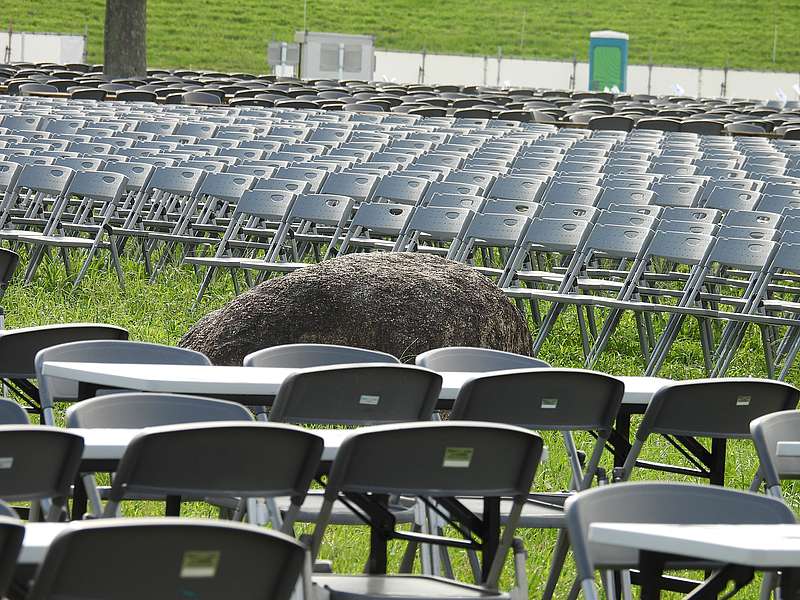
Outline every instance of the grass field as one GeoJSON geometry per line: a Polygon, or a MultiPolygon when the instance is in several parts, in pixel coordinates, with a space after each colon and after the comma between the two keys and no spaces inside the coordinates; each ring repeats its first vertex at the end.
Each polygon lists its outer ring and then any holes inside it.
{"type": "MultiPolygon", "coordinates": [[[[73,293],[59,262],[44,262],[31,286],[12,284],[3,301],[9,328],[51,323],[89,321],[112,323],[130,329],[132,339],[172,344],[201,316],[231,299],[234,293],[226,278],[219,278],[196,311],[190,308],[199,284],[189,268],[168,268],[154,285],[148,284],[141,268],[134,261],[124,260],[128,288],[124,294],[119,291],[115,278],[103,268],[92,270],[79,289],[73,293]]],[[[341,527],[330,531],[322,556],[331,559],[337,572],[359,572],[366,558],[367,532],[365,528],[341,527]]],[[[631,324],[623,321],[623,328],[598,366],[600,370],[619,375],[642,373],[635,332],[631,324]]],[[[541,356],[556,366],[581,367],[580,343],[575,322],[567,317],[559,322],[541,356]]],[[[538,596],[547,574],[550,552],[555,539],[552,531],[521,531],[529,553],[528,571],[531,597],[538,596]]],[[[677,344],[662,374],[678,379],[702,376],[702,360],[695,331],[688,327],[677,344]]],[[[544,434],[551,458],[542,466],[537,477],[537,489],[563,490],[568,483],[568,466],[557,436],[544,434]]],[[[728,486],[747,488],[756,469],[757,459],[748,441],[741,441],[730,444],[726,477],[728,486]]],[[[762,374],[760,345],[756,336],[750,336],[743,345],[731,374],[754,375],[762,374]]],[[[682,459],[664,440],[654,439],[647,444],[644,458],[680,463],[682,459]]],[[[126,503],[125,514],[131,516],[163,514],[163,507],[159,503],[126,503]]],[[[215,508],[199,503],[186,506],[184,513],[189,516],[215,516],[215,508]]],[[[557,598],[566,596],[572,571],[571,565],[562,578],[557,598]]],[[[457,556],[454,561],[459,575],[467,581],[469,577],[465,559],[457,556]]],[[[796,507],[800,506],[798,490],[790,485],[787,489],[789,500],[796,507]]],[[[635,478],[666,478],[664,474],[639,471],[635,478]]],[[[745,597],[757,598],[757,584],[751,584],[745,597]]],[[[391,555],[395,568],[399,560],[400,548],[397,544],[391,555]]],[[[583,449],[589,449],[588,437],[578,440],[583,449]]],[[[510,585],[510,569],[503,584],[510,585]]]]}
{"type": "MultiPolygon", "coordinates": [[[[512,0],[398,0],[308,0],[307,30],[374,34],[378,48],[443,53],[496,55],[500,46],[505,56],[585,60],[588,52],[588,33],[596,29],[614,29],[630,33],[630,62],[714,67],[796,71],[800,68],[800,3],[793,0],[715,0],[702,3],[694,0],[632,0],[625,2],[578,0],[568,2],[512,0]],[[771,60],[776,24],[778,36],[776,61],[771,60]]],[[[266,44],[270,39],[291,40],[295,31],[303,29],[303,2],[299,0],[148,0],[148,59],[151,67],[199,68],[257,72],[266,72],[266,44]]],[[[89,61],[101,62],[105,0],[4,0],[0,5],[0,29],[6,29],[11,21],[16,31],[89,32],[89,61]]]]}

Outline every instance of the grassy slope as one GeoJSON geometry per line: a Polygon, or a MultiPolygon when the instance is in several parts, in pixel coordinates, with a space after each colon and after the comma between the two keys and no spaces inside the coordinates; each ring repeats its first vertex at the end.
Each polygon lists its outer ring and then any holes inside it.
{"type": "MultiPolygon", "coordinates": [[[[402,50],[495,55],[500,45],[505,55],[545,58],[584,60],[588,52],[588,32],[597,29],[615,29],[631,33],[630,62],[718,67],[728,64],[735,68],[795,71],[800,69],[800,49],[794,41],[800,38],[800,3],[793,0],[718,0],[699,2],[692,0],[633,0],[624,3],[607,0],[577,0],[569,2],[514,0],[413,0],[399,1],[309,0],[308,30],[375,34],[377,47],[402,50]],[[774,24],[779,23],[777,61],[772,63],[774,24]]],[[[154,67],[208,68],[229,71],[265,72],[265,47],[270,39],[289,40],[303,25],[303,3],[299,0],[149,0],[149,63],[154,67]]],[[[89,27],[89,61],[101,62],[104,0],[4,0],[0,5],[0,27],[5,28],[11,19],[16,30],[80,32],[89,27]]]]}
{"type": "MultiPolygon", "coordinates": [[[[217,279],[199,309],[190,309],[199,284],[189,268],[168,268],[154,285],[148,285],[141,268],[126,259],[127,292],[120,293],[114,276],[103,268],[92,268],[78,291],[72,292],[60,263],[45,260],[33,284],[26,286],[14,283],[3,300],[9,328],[60,322],[96,321],[116,324],[129,328],[132,339],[172,344],[200,317],[232,298],[233,292],[228,278],[217,279]]],[[[359,572],[366,558],[367,534],[365,528],[339,527],[332,530],[326,539],[322,557],[333,560],[337,572],[359,572]]],[[[541,355],[555,366],[578,367],[582,364],[578,329],[569,310],[559,321],[541,355]]],[[[620,375],[642,373],[634,326],[627,319],[598,366],[599,370],[620,375]]],[[[662,374],[677,379],[702,376],[702,362],[695,326],[687,325],[662,374]]],[[[553,531],[521,531],[529,553],[528,570],[532,598],[538,596],[546,578],[550,552],[555,540],[553,531]]],[[[729,446],[727,473],[727,485],[746,489],[756,469],[757,459],[749,441],[736,441],[729,446]]],[[[551,456],[537,474],[537,488],[563,490],[568,482],[568,466],[557,436],[544,434],[551,456]]],[[[761,348],[757,335],[750,335],[742,346],[731,375],[762,375],[761,348]]],[[[681,457],[661,438],[649,440],[643,457],[662,462],[681,463],[681,457]]],[[[163,514],[163,505],[148,501],[125,504],[125,515],[132,516],[163,514]]],[[[201,504],[186,506],[184,515],[197,517],[214,517],[214,508],[201,504]]],[[[456,555],[456,567],[461,578],[469,579],[466,561],[456,555]]],[[[637,471],[637,478],[677,478],[659,473],[637,471]]],[[[800,504],[796,486],[788,485],[787,494],[794,505],[800,504]]],[[[557,598],[567,596],[569,576],[564,575],[557,598]]],[[[396,569],[402,548],[392,546],[391,558],[396,569]]],[[[757,585],[752,583],[745,598],[757,598],[757,585]]],[[[588,450],[592,441],[586,436],[578,440],[582,448],[588,450]]],[[[509,570],[504,579],[506,586],[511,582],[509,570]]],[[[791,380],[797,384],[798,378],[795,372],[791,380]]]]}

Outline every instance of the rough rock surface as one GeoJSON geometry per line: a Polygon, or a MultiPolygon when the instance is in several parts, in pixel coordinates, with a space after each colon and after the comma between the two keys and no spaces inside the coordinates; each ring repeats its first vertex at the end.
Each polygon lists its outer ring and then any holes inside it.
{"type": "Polygon", "coordinates": [[[378,350],[395,355],[405,362],[413,362],[416,355],[430,349],[447,346],[479,346],[530,355],[531,338],[525,321],[516,308],[499,290],[494,283],[467,266],[430,255],[413,253],[360,253],[329,260],[296,272],[266,281],[201,319],[180,341],[181,346],[203,352],[217,365],[240,365],[247,354],[262,348],[289,343],[325,343],[347,345],[378,350]]]}

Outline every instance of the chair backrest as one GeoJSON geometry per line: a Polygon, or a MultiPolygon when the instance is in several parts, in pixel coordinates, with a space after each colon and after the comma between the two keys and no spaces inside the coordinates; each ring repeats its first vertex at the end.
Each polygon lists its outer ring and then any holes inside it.
{"type": "Polygon", "coordinates": [[[135,392],[103,395],[74,404],[67,409],[66,422],[68,427],[77,428],[123,428],[138,429],[148,427],[205,422],[238,421],[249,421],[254,419],[252,413],[242,405],[234,402],[197,396],[135,392]]]}
{"type": "Polygon", "coordinates": [[[260,497],[290,496],[302,502],[317,471],[324,446],[323,439],[307,430],[289,425],[271,423],[242,422],[238,423],[196,423],[147,428],[131,440],[117,468],[109,495],[110,504],[103,513],[108,517],[115,514],[117,504],[129,495],[146,492],[189,497],[227,496],[260,497]],[[259,457],[281,457],[265,469],[261,461],[252,459],[259,457]]]}
{"type": "Polygon", "coordinates": [[[487,193],[487,197],[496,199],[507,200],[540,201],[544,187],[542,181],[529,177],[507,176],[498,178],[491,187],[487,193]]]}
{"type": "Polygon", "coordinates": [[[64,430],[45,426],[32,426],[26,425],[0,425],[0,453],[3,467],[0,471],[0,497],[9,501],[27,501],[55,498],[59,505],[63,505],[70,494],[70,488],[78,472],[84,445],[83,438],[64,430]]]}
{"type": "Polygon", "coordinates": [[[333,173],[328,176],[320,191],[323,193],[348,196],[357,202],[362,202],[367,200],[371,197],[378,180],[376,175],[353,173],[333,173]]]}
{"type": "Polygon", "coordinates": [[[778,456],[777,447],[778,442],[800,442],[800,412],[793,409],[786,411],[776,412],[762,416],[753,420],[750,425],[750,433],[759,458],[759,475],[765,482],[768,493],[777,496],[781,496],[781,479],[800,479],[800,460],[795,457],[778,456]]]}
{"type": "Polygon", "coordinates": [[[419,177],[412,177],[404,175],[389,175],[379,180],[372,197],[372,201],[386,201],[404,204],[415,205],[419,203],[425,195],[428,185],[428,181],[419,177]]]}
{"type": "Polygon", "coordinates": [[[666,385],[656,392],[650,402],[636,434],[636,438],[623,466],[625,477],[629,476],[643,445],[652,433],[681,436],[697,436],[723,439],[750,438],[750,422],[759,417],[776,412],[795,409],[800,398],[800,390],[783,382],[745,378],[697,380],[666,385]]]}
{"type": "Polygon", "coordinates": [[[539,359],[514,353],[486,348],[468,347],[445,347],[427,351],[417,356],[415,364],[438,372],[469,372],[482,373],[503,370],[545,368],[551,367],[548,363],[539,359]]]}
{"type": "Polygon", "coordinates": [[[22,547],[26,527],[19,521],[15,511],[10,506],[0,502],[0,592],[5,596],[13,580],[17,566],[17,560],[22,547]]]}
{"type": "Polygon", "coordinates": [[[255,178],[249,175],[229,173],[209,173],[204,179],[198,191],[198,196],[208,196],[230,202],[238,202],[244,193],[251,188],[254,182],[255,178]]]}
{"type": "Polygon", "coordinates": [[[700,195],[701,188],[698,184],[684,183],[675,183],[667,181],[654,183],[651,189],[656,193],[654,201],[655,204],[663,206],[672,206],[691,207],[695,206],[700,195]]]}
{"type": "Polygon", "coordinates": [[[631,568],[638,565],[639,555],[637,550],[588,541],[588,533],[592,523],[613,523],[618,522],[652,524],[767,524],[794,523],[795,519],[791,510],[778,500],[761,495],[714,486],[680,483],[652,482],[624,482],[583,491],[567,499],[565,506],[567,527],[576,562],[579,580],[594,580],[594,570],[600,568],[631,568]]]}
{"type": "Polygon", "coordinates": [[[26,410],[18,403],[12,399],[4,398],[0,398],[0,425],[25,425],[30,424],[26,410]]]}
{"type": "Polygon", "coordinates": [[[244,358],[243,365],[249,367],[304,368],[363,363],[375,363],[400,364],[399,359],[387,353],[355,347],[326,344],[287,344],[262,349],[249,354],[244,358]]]}
{"type": "Polygon", "coordinates": [[[100,324],[58,324],[0,331],[0,377],[15,379],[31,379],[37,377],[34,360],[40,350],[65,343],[87,340],[128,340],[128,331],[116,326],[100,324]]]}
{"type": "Polygon", "coordinates": [[[467,381],[460,390],[452,410],[451,419],[505,423],[535,429],[563,431],[598,431],[605,437],[609,436],[624,394],[624,385],[620,380],[597,372],[575,369],[547,369],[516,370],[503,373],[489,373],[467,381]]]}
{"type": "Polygon", "coordinates": [[[290,600],[303,567],[306,552],[301,544],[288,536],[263,529],[230,522],[160,519],[105,520],[78,523],[68,526],[53,541],[32,585],[29,597],[36,600],[47,600],[60,597],[87,598],[104,596],[127,600],[142,598],[166,600],[178,594],[204,598],[224,597],[235,587],[237,599],[246,600],[264,599],[290,600]]]}
{"type": "Polygon", "coordinates": [[[299,371],[286,378],[278,391],[270,413],[270,420],[279,422],[362,425],[430,420],[438,399],[442,383],[441,376],[429,370],[407,365],[393,364],[352,364],[312,368],[299,371]]]}
{"type": "MultiPolygon", "coordinates": [[[[150,343],[121,340],[88,340],[60,344],[47,347],[37,353],[34,360],[35,370],[40,388],[40,398],[43,408],[49,409],[55,401],[75,401],[78,394],[78,383],[44,375],[42,371],[45,361],[151,364],[199,365],[211,365],[210,359],[199,352],[182,348],[150,343]]],[[[44,416],[49,419],[46,411],[44,416]]]]}

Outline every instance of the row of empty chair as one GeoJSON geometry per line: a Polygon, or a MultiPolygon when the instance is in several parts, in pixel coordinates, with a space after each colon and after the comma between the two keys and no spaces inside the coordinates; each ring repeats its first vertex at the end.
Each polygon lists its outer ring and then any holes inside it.
{"type": "Polygon", "coordinates": [[[236,290],[261,280],[352,251],[431,252],[473,265],[494,279],[522,306],[529,299],[539,350],[559,313],[568,305],[577,306],[587,366],[593,366],[627,309],[635,313],[647,374],[657,374],[686,316],[701,320],[705,366],[712,375],[724,375],[750,322],[758,324],[764,334],[768,373],[785,378],[800,344],[792,318],[791,289],[771,281],[792,269],[791,247],[800,205],[800,142],[639,130],[630,133],[568,129],[509,121],[270,109],[159,106],[148,112],[133,104],[92,103],[23,97],[9,100],[2,138],[0,235],[14,250],[27,252],[26,281],[31,281],[48,248],[57,248],[67,268],[76,250],[83,250],[76,286],[99,253],[107,254],[122,283],[121,254],[143,262],[153,281],[168,263],[190,264],[202,277],[198,302],[220,269],[231,272],[236,290]],[[759,240],[761,254],[749,245],[752,261],[736,268],[759,277],[738,277],[739,297],[721,296],[709,288],[720,283],[718,272],[737,258],[723,253],[721,239],[759,240]],[[653,290],[652,275],[659,252],[668,252],[684,272],[659,276],[665,291],[653,290]],[[614,266],[606,282],[586,281],[580,272],[600,260],[614,266]],[[708,324],[717,318],[731,322],[717,345],[708,324]],[[652,315],[662,312],[671,318],[663,337],[654,330],[652,315]],[[541,323],[538,300],[557,302],[541,323]],[[610,319],[596,324],[596,308],[610,309],[610,319]],[[630,245],[614,249],[617,234],[630,245]],[[710,275],[696,279],[689,271],[710,275]]]}
{"type": "Polygon", "coordinates": [[[593,128],[630,130],[634,128],[713,134],[759,134],[772,133],[796,139],[800,132],[800,105],[795,101],[763,103],[744,99],[719,99],[539,89],[511,89],[482,86],[399,84],[391,82],[339,81],[327,79],[305,80],[267,75],[152,69],[142,78],[112,79],[102,74],[102,65],[69,64],[28,64],[0,65],[0,83],[8,93],[22,95],[60,95],[82,99],[181,104],[250,106],[371,112],[390,112],[438,117],[498,118],[526,122],[532,121],[588,124],[593,128]]]}

